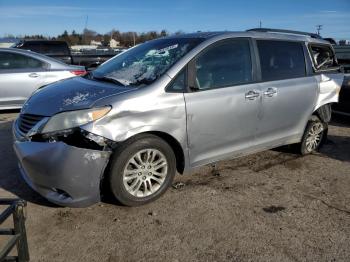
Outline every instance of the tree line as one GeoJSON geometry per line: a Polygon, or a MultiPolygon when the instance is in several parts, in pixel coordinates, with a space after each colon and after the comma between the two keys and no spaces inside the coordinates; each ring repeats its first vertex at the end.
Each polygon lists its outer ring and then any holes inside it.
{"type": "MultiPolygon", "coordinates": [[[[128,47],[150,40],[170,35],[169,32],[165,30],[157,31],[151,31],[139,33],[137,32],[122,32],[118,30],[112,30],[104,34],[99,33],[95,31],[88,29],[84,29],[83,33],[77,33],[74,29],[70,34],[66,29],[62,34],[55,37],[46,37],[42,35],[26,35],[22,38],[27,39],[40,39],[57,40],[61,40],[65,41],[70,45],[89,45],[93,39],[94,40],[100,42],[105,46],[108,46],[110,40],[113,39],[119,42],[121,47],[128,47]]],[[[174,34],[181,34],[183,31],[178,31],[174,34]]]]}

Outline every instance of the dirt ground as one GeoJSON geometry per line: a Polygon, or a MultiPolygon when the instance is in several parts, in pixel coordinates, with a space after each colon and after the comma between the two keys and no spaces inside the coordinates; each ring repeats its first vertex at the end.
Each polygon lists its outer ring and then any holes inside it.
{"type": "Polygon", "coordinates": [[[20,177],[12,147],[11,124],[17,113],[7,112],[0,114],[0,197],[15,195],[28,201],[26,225],[30,250],[31,261],[209,261],[350,261],[350,118],[336,117],[330,126],[329,140],[320,153],[303,157],[284,149],[272,150],[233,160],[220,162],[218,166],[218,172],[212,172],[210,167],[201,168],[186,176],[177,176],[175,186],[156,202],[136,208],[130,208],[107,203],[100,203],[85,209],[75,209],[58,207],[49,203],[29,188],[20,177]]]}

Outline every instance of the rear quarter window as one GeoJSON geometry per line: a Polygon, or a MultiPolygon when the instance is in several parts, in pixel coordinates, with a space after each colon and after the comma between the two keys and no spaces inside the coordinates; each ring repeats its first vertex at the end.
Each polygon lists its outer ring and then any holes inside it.
{"type": "Polygon", "coordinates": [[[328,70],[338,66],[338,64],[334,53],[331,47],[327,45],[310,44],[309,47],[310,52],[312,57],[313,63],[316,70],[328,70]]]}
{"type": "Polygon", "coordinates": [[[269,40],[257,40],[257,45],[259,54],[262,79],[262,81],[267,81],[280,80],[292,78],[304,77],[306,74],[306,66],[303,48],[303,44],[298,42],[279,41],[269,40]]]}

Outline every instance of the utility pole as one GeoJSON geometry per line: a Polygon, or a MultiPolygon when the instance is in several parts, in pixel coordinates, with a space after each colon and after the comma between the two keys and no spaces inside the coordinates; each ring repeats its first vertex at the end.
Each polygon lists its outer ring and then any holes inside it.
{"type": "Polygon", "coordinates": [[[135,46],[136,39],[135,38],[135,32],[133,32],[133,46],[135,46]]]}
{"type": "Polygon", "coordinates": [[[87,28],[88,20],[88,16],[87,14],[85,21],[85,23],[82,36],[82,41],[84,44],[86,39],[85,38],[85,32],[87,28]]]}
{"type": "Polygon", "coordinates": [[[88,14],[86,17],[84,30],[87,29],[88,21],[88,14]]]}
{"type": "Polygon", "coordinates": [[[320,35],[320,31],[322,30],[323,25],[316,25],[317,34],[320,35]]]}
{"type": "Polygon", "coordinates": [[[262,27],[262,21],[260,19],[259,26],[261,29],[262,27]]]}

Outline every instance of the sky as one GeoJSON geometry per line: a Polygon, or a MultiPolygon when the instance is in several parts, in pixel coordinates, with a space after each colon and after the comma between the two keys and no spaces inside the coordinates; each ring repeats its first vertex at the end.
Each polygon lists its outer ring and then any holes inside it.
{"type": "Polygon", "coordinates": [[[350,0],[247,0],[243,1],[225,0],[208,1],[204,0],[178,0],[174,1],[158,0],[105,0],[101,1],[95,0],[62,0],[58,1],[50,0],[0,0],[0,38],[9,35],[22,36],[26,34],[42,34],[46,36],[54,36],[62,34],[64,30],[82,32],[87,22],[87,28],[102,33],[106,33],[112,30],[144,32],[154,30],[159,31],[164,29],[171,33],[178,31],[188,32],[203,31],[240,31],[252,28],[259,27],[259,22],[262,21],[262,27],[287,29],[312,32],[316,32],[316,25],[323,25],[321,32],[322,37],[332,37],[336,39],[350,39],[350,0]]]}

